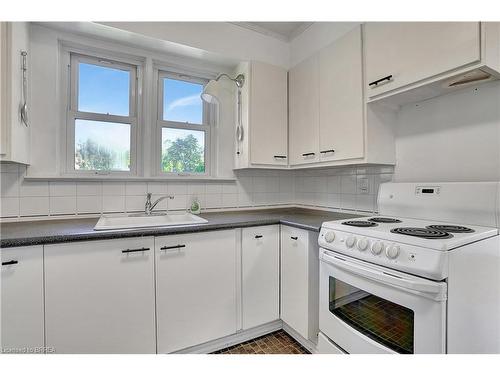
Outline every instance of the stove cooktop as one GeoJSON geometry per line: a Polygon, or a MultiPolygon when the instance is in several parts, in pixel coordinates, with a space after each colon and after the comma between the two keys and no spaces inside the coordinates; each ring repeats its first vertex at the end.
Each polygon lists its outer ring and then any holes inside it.
{"type": "Polygon", "coordinates": [[[327,222],[323,223],[323,227],[329,229],[337,230],[347,234],[349,233],[397,243],[402,243],[429,248],[437,250],[450,250],[457,247],[499,234],[498,229],[491,227],[485,227],[470,225],[459,225],[454,223],[436,222],[429,220],[375,216],[350,220],[343,220],[327,222]]]}

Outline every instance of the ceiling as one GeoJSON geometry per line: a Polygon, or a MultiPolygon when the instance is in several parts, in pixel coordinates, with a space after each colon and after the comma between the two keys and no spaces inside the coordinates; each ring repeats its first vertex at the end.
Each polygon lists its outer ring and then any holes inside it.
{"type": "Polygon", "coordinates": [[[233,22],[233,24],[252,30],[256,32],[276,38],[288,42],[292,40],[299,35],[309,27],[313,22],[233,22]]]}

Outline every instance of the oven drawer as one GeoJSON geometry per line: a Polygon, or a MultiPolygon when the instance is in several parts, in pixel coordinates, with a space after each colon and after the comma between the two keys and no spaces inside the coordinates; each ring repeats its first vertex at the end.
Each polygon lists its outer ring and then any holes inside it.
{"type": "Polygon", "coordinates": [[[334,342],[349,353],[371,354],[380,353],[400,353],[404,354],[423,353],[445,353],[446,282],[436,282],[377,266],[321,249],[320,254],[320,330],[334,342]]]}

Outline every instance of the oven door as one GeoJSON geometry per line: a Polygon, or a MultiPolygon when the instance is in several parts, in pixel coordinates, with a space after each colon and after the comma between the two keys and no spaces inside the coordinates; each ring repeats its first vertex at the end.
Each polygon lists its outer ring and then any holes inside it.
{"type": "Polygon", "coordinates": [[[390,353],[412,354],[417,353],[445,353],[446,283],[433,281],[396,271],[321,249],[320,254],[320,330],[346,352],[355,354],[390,353]]]}

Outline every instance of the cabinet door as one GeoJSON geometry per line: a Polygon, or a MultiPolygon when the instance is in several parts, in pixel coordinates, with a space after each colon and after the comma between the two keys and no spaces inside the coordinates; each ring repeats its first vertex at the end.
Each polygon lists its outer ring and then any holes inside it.
{"type": "Polygon", "coordinates": [[[243,317],[242,319],[243,329],[250,328],[279,319],[279,226],[275,225],[273,226],[267,226],[247,228],[242,230],[242,305],[243,317]]]}
{"type": "Polygon", "coordinates": [[[235,333],[237,329],[236,277],[236,234],[233,230],[156,237],[157,313],[158,353],[167,353],[203,343],[235,333]]]}
{"type": "Polygon", "coordinates": [[[250,119],[250,152],[252,164],[279,165],[287,166],[287,147],[287,70],[283,68],[267,64],[256,62],[251,62],[251,72],[250,119]]]}
{"type": "Polygon", "coordinates": [[[364,153],[363,93],[361,27],[354,30],[320,51],[319,68],[321,80],[319,84],[320,90],[320,161],[341,160],[363,157],[364,153]]]}
{"type": "Polygon", "coordinates": [[[366,23],[365,28],[366,74],[366,87],[369,98],[370,97],[413,83],[480,60],[480,24],[476,22],[400,22],[388,23],[381,22],[379,23],[366,23]],[[392,76],[391,80],[383,80],[383,78],[392,76]],[[379,84],[375,84],[378,80],[382,80],[379,84]]]}
{"type": "Polygon", "coordinates": [[[42,349],[44,342],[43,317],[43,251],[42,246],[5,249],[1,249],[1,347],[7,353],[14,352],[38,353],[37,349],[42,349]]]}
{"type": "Polygon", "coordinates": [[[289,70],[289,93],[290,97],[289,108],[290,165],[296,165],[317,162],[319,158],[319,76],[318,55],[314,55],[289,70]]]}
{"type": "Polygon", "coordinates": [[[286,226],[281,226],[281,319],[298,332],[305,338],[309,337],[308,314],[308,287],[309,283],[308,276],[308,235],[307,231],[286,226]]]}
{"type": "Polygon", "coordinates": [[[45,246],[45,292],[46,314],[46,346],[54,348],[56,353],[155,353],[154,276],[154,239],[150,237],[139,238],[69,243],[45,246]]]}

